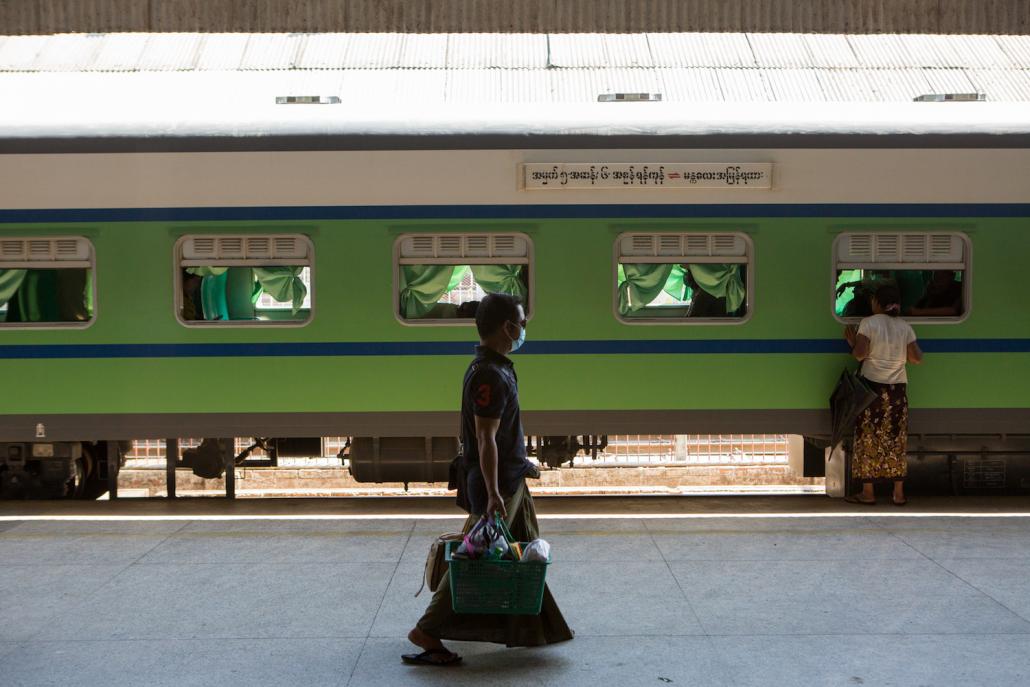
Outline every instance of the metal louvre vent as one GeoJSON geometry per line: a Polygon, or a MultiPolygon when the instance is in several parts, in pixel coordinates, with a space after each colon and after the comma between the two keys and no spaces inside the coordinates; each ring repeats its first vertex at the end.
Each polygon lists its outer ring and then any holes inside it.
{"type": "Polygon", "coordinates": [[[959,265],[965,261],[965,243],[961,235],[954,233],[865,233],[861,234],[844,234],[837,244],[837,264],[856,265],[875,265],[896,264],[916,267],[921,265],[938,266],[945,264],[959,265]]]}
{"type": "Polygon", "coordinates": [[[90,267],[91,245],[87,239],[80,237],[49,237],[45,238],[8,238],[0,239],[0,268],[90,267]]]}
{"type": "Polygon", "coordinates": [[[402,262],[415,263],[428,260],[439,261],[494,261],[503,260],[517,264],[529,262],[529,242],[526,237],[516,234],[447,234],[431,235],[421,234],[402,237],[400,244],[400,258],[402,262]]]}
{"type": "Polygon", "coordinates": [[[189,236],[184,239],[182,245],[182,262],[194,265],[224,265],[267,264],[272,261],[281,264],[310,264],[309,244],[305,237],[297,235],[278,235],[242,236],[189,236]]]}
{"type": "Polygon", "coordinates": [[[619,243],[619,258],[634,258],[638,260],[648,258],[659,258],[658,262],[664,262],[684,260],[699,260],[725,262],[745,262],[748,253],[747,242],[742,236],[735,234],[676,233],[678,234],[631,234],[623,236],[619,243]]]}

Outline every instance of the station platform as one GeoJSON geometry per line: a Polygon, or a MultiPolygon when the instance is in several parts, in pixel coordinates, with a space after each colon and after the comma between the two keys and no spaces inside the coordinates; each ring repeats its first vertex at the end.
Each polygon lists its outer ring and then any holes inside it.
{"type": "Polygon", "coordinates": [[[48,685],[390,686],[421,685],[818,685],[1024,685],[1030,682],[1030,504],[1027,498],[915,498],[904,508],[855,506],[819,496],[648,498],[540,498],[541,533],[554,547],[548,583],[577,637],[569,643],[533,650],[455,643],[465,662],[454,668],[406,667],[398,656],[412,649],[404,638],[430,597],[415,598],[427,548],[434,535],[458,527],[461,520],[449,499],[222,500],[78,502],[0,502],[0,681],[5,687],[48,685]]]}

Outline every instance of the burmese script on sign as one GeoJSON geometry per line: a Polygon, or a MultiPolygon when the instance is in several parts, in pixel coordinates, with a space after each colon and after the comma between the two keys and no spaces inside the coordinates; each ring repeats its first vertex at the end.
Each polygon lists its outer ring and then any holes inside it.
{"type": "Polygon", "coordinates": [[[522,188],[526,190],[601,189],[623,188],[714,189],[770,189],[772,185],[772,163],[526,163],[519,166],[522,188]]]}

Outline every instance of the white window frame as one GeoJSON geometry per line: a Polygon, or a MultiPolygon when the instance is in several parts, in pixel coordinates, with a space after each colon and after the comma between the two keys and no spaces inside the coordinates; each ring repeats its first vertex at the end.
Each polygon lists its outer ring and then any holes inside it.
{"type": "Polygon", "coordinates": [[[85,269],[89,271],[93,306],[91,318],[85,322],[34,322],[14,323],[0,322],[0,330],[37,329],[88,329],[97,321],[99,309],[95,247],[88,237],[73,235],[57,235],[52,236],[0,236],[0,269],[85,269]],[[15,243],[22,243],[20,250],[15,248],[15,243]]]}
{"type": "Polygon", "coordinates": [[[280,232],[273,234],[259,234],[191,233],[179,237],[174,246],[173,252],[174,316],[181,326],[191,328],[257,328],[304,327],[314,319],[316,284],[314,246],[310,238],[305,234],[280,232]],[[183,297],[182,290],[182,268],[199,266],[240,267],[302,266],[308,268],[310,276],[308,316],[302,320],[272,320],[260,321],[240,320],[236,321],[206,320],[187,321],[182,318],[183,297]],[[185,244],[198,239],[216,241],[215,255],[209,259],[197,258],[188,259],[183,257],[185,244]],[[303,257],[296,251],[285,257],[276,257],[275,239],[291,239],[305,249],[303,257]],[[239,250],[223,250],[223,243],[226,239],[234,249],[237,241],[241,241],[239,250]],[[267,241],[268,249],[264,250],[262,244],[267,241]]]}
{"type": "Polygon", "coordinates": [[[535,277],[534,246],[531,237],[525,233],[516,231],[480,232],[407,232],[398,236],[393,246],[393,312],[396,320],[405,326],[474,326],[475,318],[452,318],[406,319],[400,311],[401,266],[406,265],[454,265],[519,264],[526,265],[529,270],[528,288],[529,292],[528,302],[523,304],[529,322],[535,316],[535,277]],[[455,240],[460,241],[461,245],[457,252],[450,250],[435,251],[433,255],[415,255],[408,257],[401,255],[404,242],[410,239],[433,240],[435,248],[439,248],[439,240],[443,239],[453,247],[455,240]],[[525,242],[527,254],[523,257],[495,255],[494,242],[499,237],[515,237],[525,242]],[[468,239],[478,240],[489,239],[489,250],[469,250],[468,239]]]}
{"type": "Polygon", "coordinates": [[[901,316],[908,322],[915,324],[957,324],[965,321],[972,313],[972,244],[967,234],[961,231],[945,230],[851,230],[840,232],[833,242],[830,275],[830,310],[835,320],[843,324],[858,324],[862,317],[840,317],[836,312],[837,271],[848,269],[923,270],[954,270],[963,272],[963,303],[962,314],[956,317],[917,317],[901,316]],[[945,236],[959,239],[963,255],[956,261],[947,255],[936,261],[931,257],[929,236],[945,236]],[[842,259],[840,255],[843,243],[857,236],[870,237],[872,244],[870,249],[873,255],[871,260],[842,259]],[[923,237],[927,249],[924,259],[918,259],[912,254],[904,256],[905,237],[923,237]],[[878,237],[896,237],[899,245],[898,251],[887,256],[877,256],[880,252],[878,242],[884,240],[878,237]]]}
{"type": "Polygon", "coordinates": [[[708,326],[712,325],[735,326],[745,324],[751,320],[755,305],[754,291],[755,275],[754,243],[749,235],[740,231],[716,231],[682,230],[678,231],[630,231],[621,233],[616,237],[613,247],[612,282],[612,313],[621,324],[633,325],[708,326]],[[722,264],[732,263],[746,265],[746,281],[745,314],[741,317],[704,318],[670,317],[625,317],[619,311],[619,294],[618,271],[620,263],[635,263],[659,264],[709,263],[722,264]],[[655,250],[653,255],[622,255],[622,243],[635,237],[654,237],[655,250]],[[744,242],[744,257],[718,254],[713,241],[714,237],[728,237],[744,242]],[[708,249],[703,251],[694,249],[686,243],[685,237],[691,237],[700,244],[700,236],[708,240],[708,249]],[[666,237],[676,237],[681,239],[680,250],[671,248],[672,241],[666,237]],[[662,238],[669,242],[666,247],[662,246],[662,238]]]}

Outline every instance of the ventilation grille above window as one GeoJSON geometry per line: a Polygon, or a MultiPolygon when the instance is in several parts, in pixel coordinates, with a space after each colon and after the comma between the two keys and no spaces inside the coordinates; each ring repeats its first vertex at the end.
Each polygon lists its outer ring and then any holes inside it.
{"type": "Polygon", "coordinates": [[[965,243],[961,235],[950,233],[867,233],[863,234],[844,234],[837,243],[838,263],[861,265],[868,264],[939,265],[963,263],[965,257],[965,243]]]}
{"type": "Polygon", "coordinates": [[[400,257],[403,262],[438,261],[449,261],[504,260],[512,262],[527,262],[529,255],[529,243],[525,236],[514,234],[480,234],[466,235],[454,234],[432,235],[409,235],[401,239],[400,246],[400,257]]]}
{"type": "Polygon", "coordinates": [[[279,264],[307,264],[309,260],[309,244],[305,237],[290,235],[263,235],[259,236],[191,236],[184,239],[182,245],[182,262],[194,265],[215,265],[264,264],[271,262],[279,264]]]}
{"type": "Polygon", "coordinates": [[[678,234],[629,234],[622,237],[619,245],[621,258],[635,258],[639,261],[649,258],[660,258],[659,262],[686,260],[703,260],[709,262],[743,262],[747,256],[747,242],[741,235],[732,234],[676,233],[678,234]]]}
{"type": "Polygon", "coordinates": [[[91,247],[87,239],[78,237],[42,238],[0,238],[0,268],[5,268],[81,267],[90,267],[91,247]]]}

